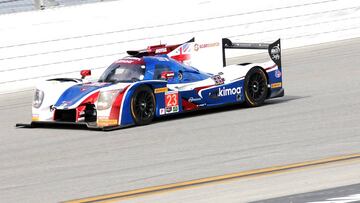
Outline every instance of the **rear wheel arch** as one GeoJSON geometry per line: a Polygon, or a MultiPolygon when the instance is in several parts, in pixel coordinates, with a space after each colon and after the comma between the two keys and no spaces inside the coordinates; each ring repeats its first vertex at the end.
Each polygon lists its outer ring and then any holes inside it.
{"type": "Polygon", "coordinates": [[[245,92],[244,90],[246,104],[250,107],[254,107],[262,105],[265,100],[265,99],[269,97],[270,90],[268,86],[269,82],[269,78],[266,72],[262,67],[258,66],[253,66],[247,73],[244,80],[244,86],[245,92]],[[256,79],[255,80],[255,75],[260,78],[257,84],[258,85],[252,84],[256,79]]]}
{"type": "MultiPolygon", "coordinates": [[[[264,68],[260,66],[255,66],[251,68],[258,68],[262,70],[266,77],[267,81],[267,85],[271,84],[270,83],[269,78],[269,76],[264,68]]],[[[268,87],[268,91],[266,99],[267,98],[269,98],[271,94],[270,87],[268,87]]]]}

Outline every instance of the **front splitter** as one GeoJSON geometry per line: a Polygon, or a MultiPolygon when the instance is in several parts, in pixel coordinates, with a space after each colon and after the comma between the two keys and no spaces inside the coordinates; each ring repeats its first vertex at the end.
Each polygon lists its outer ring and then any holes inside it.
{"type": "Polygon", "coordinates": [[[61,128],[80,129],[85,129],[96,130],[109,131],[128,127],[133,125],[119,126],[120,125],[114,126],[98,126],[97,127],[96,122],[75,122],[55,121],[33,121],[30,123],[17,123],[14,127],[21,128],[61,128]]]}

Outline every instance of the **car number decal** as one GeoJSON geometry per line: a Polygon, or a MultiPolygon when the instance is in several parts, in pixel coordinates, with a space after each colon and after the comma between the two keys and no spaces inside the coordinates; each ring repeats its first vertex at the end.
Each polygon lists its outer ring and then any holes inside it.
{"type": "Polygon", "coordinates": [[[166,114],[179,112],[178,92],[169,92],[165,94],[165,112],[166,114]]]}

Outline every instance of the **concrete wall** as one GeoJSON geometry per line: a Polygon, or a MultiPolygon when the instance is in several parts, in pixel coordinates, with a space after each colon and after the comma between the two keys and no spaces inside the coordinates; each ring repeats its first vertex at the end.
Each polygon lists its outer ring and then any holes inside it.
{"type": "Polygon", "coordinates": [[[194,36],[202,36],[209,35],[223,37],[229,37],[235,41],[248,42],[270,42],[282,37],[283,43],[283,48],[289,48],[356,37],[360,37],[360,1],[350,0],[274,0],[270,1],[260,0],[245,1],[241,0],[187,0],[177,1],[161,0],[145,1],[121,0],[45,10],[5,15],[0,16],[0,94],[33,88],[37,81],[54,77],[79,77],[80,69],[92,69],[96,77],[113,61],[123,56],[126,50],[144,48],[148,45],[152,45],[160,43],[177,43],[185,41],[194,36]]]}

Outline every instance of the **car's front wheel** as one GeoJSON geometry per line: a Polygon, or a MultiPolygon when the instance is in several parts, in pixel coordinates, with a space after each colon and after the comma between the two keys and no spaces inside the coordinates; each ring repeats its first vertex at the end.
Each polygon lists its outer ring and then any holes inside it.
{"type": "Polygon", "coordinates": [[[245,82],[244,86],[245,90],[245,98],[246,104],[250,107],[254,107],[259,106],[263,104],[267,96],[268,92],[268,83],[267,78],[263,70],[257,67],[253,67],[247,74],[245,78],[245,82]]]}
{"type": "Polygon", "coordinates": [[[136,125],[145,125],[151,123],[154,117],[155,113],[156,106],[155,103],[155,97],[152,89],[145,85],[141,85],[143,86],[138,87],[134,92],[131,99],[131,113],[136,125]]]}

